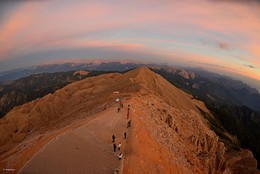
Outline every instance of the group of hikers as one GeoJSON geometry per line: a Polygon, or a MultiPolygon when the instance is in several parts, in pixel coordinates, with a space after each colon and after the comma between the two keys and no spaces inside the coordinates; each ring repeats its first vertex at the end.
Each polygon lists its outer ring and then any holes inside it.
{"type": "MultiPolygon", "coordinates": [[[[120,142],[119,141],[117,145],[115,141],[116,138],[114,134],[112,136],[113,147],[113,151],[116,152],[118,149],[119,152],[118,157],[120,161],[123,157],[123,154],[121,152],[121,147],[122,143],[120,142]]],[[[124,139],[126,139],[126,132],[124,132],[124,139]]]]}
{"type": "MultiPolygon", "coordinates": [[[[123,155],[121,151],[122,147],[121,149],[122,143],[119,141],[116,145],[116,137],[113,133],[112,137],[113,149],[114,153],[115,152],[118,150],[119,151],[118,155],[118,159],[121,160],[123,157],[123,155]]],[[[128,105],[127,116],[127,118],[128,121],[126,127],[129,128],[131,127],[131,120],[128,120],[129,118],[130,112],[130,105],[128,105]]],[[[117,113],[119,113],[123,107],[123,103],[121,102],[119,102],[119,107],[117,109],[117,113]]],[[[124,139],[126,140],[127,136],[127,132],[125,131],[123,134],[124,139]]]]}

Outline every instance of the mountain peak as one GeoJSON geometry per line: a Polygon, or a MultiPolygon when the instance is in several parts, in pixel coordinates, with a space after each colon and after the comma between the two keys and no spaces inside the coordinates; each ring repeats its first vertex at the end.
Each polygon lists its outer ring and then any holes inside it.
{"type": "Polygon", "coordinates": [[[189,110],[196,110],[197,112],[197,106],[195,105],[201,105],[199,101],[198,101],[194,105],[194,100],[192,96],[175,87],[162,77],[149,69],[150,68],[144,67],[140,67],[122,75],[122,77],[115,86],[124,86],[125,88],[126,89],[122,90],[130,93],[137,92],[140,94],[147,95],[151,94],[156,95],[162,98],[167,102],[172,105],[176,106],[182,109],[189,110]]]}
{"type": "Polygon", "coordinates": [[[155,77],[159,74],[157,74],[152,71],[147,67],[139,67],[137,68],[126,73],[125,72],[126,77],[131,78],[135,78],[136,80],[138,79],[140,81],[150,81],[152,77],[153,78],[157,78],[155,77]]]}

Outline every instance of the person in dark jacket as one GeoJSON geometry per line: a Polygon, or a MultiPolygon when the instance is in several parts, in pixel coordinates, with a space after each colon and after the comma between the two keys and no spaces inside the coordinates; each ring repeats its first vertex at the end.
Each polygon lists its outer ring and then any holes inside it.
{"type": "Polygon", "coordinates": [[[125,131],[124,134],[124,139],[126,139],[127,135],[125,131]]]}
{"type": "Polygon", "coordinates": [[[115,138],[116,138],[114,134],[112,136],[112,142],[115,142],[115,138]]]}
{"type": "Polygon", "coordinates": [[[129,120],[127,124],[127,128],[131,127],[131,120],[129,120]]]}
{"type": "Polygon", "coordinates": [[[114,152],[116,152],[116,147],[117,147],[115,143],[113,145],[114,152]]]}

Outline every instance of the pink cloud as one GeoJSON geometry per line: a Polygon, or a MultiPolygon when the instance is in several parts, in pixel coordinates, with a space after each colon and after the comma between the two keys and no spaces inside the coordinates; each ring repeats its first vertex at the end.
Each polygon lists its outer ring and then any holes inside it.
{"type": "Polygon", "coordinates": [[[29,15],[26,13],[35,13],[40,10],[44,8],[43,4],[28,3],[30,4],[25,4],[23,5],[11,14],[5,22],[0,29],[0,37],[3,44],[1,45],[3,45],[0,49],[0,60],[3,59],[8,58],[9,55],[18,48],[23,46],[23,35],[25,30],[29,28],[29,27],[33,22],[34,18],[33,15],[29,15]]]}
{"type": "Polygon", "coordinates": [[[12,47],[11,43],[7,41],[14,39],[13,38],[20,29],[27,25],[28,25],[29,21],[29,17],[20,14],[20,12],[18,12],[12,16],[12,20],[7,21],[3,28],[0,31],[0,35],[1,41],[2,41],[4,46],[0,48],[0,53],[2,56],[0,56],[0,60],[1,58],[2,57],[6,57],[8,52],[11,51],[12,47]],[[13,20],[14,19],[16,20],[13,20]]]}
{"type": "Polygon", "coordinates": [[[119,41],[116,40],[112,41],[99,40],[82,42],[83,41],[71,40],[67,40],[65,41],[60,43],[54,43],[55,46],[59,45],[64,47],[65,46],[69,48],[106,48],[112,48],[122,50],[143,51],[146,47],[146,46],[142,44],[132,43],[123,43],[119,41]]]}
{"type": "Polygon", "coordinates": [[[225,50],[230,50],[231,48],[231,47],[228,43],[224,42],[219,42],[217,43],[219,48],[225,50]]]}

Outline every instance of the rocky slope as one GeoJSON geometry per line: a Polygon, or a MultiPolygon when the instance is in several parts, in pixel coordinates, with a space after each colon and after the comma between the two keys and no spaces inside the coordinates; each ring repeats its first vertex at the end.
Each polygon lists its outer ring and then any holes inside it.
{"type": "MultiPolygon", "coordinates": [[[[1,162],[0,167],[5,167],[12,158],[18,153],[22,154],[29,150],[20,145],[21,144],[47,132],[55,132],[67,125],[71,125],[76,121],[89,117],[95,113],[108,108],[114,105],[115,98],[121,98],[123,102],[131,104],[131,112],[132,126],[126,148],[124,154],[126,155],[122,168],[122,173],[231,173],[239,168],[246,172],[257,172],[255,165],[256,161],[250,152],[243,156],[242,152],[232,152],[239,156],[241,160],[235,160],[231,158],[224,145],[210,128],[209,124],[202,115],[202,111],[212,117],[209,111],[202,102],[195,99],[190,95],[180,90],[158,75],[146,68],[139,68],[124,74],[115,73],[101,75],[96,77],[92,77],[69,85],[54,93],[15,108],[7,114],[4,118],[0,120],[0,136],[1,162]],[[247,165],[238,165],[237,161],[243,160],[252,161],[247,165]],[[116,90],[120,94],[113,94],[116,90]]],[[[39,142],[35,141],[27,147],[31,147],[39,142]]]]}

